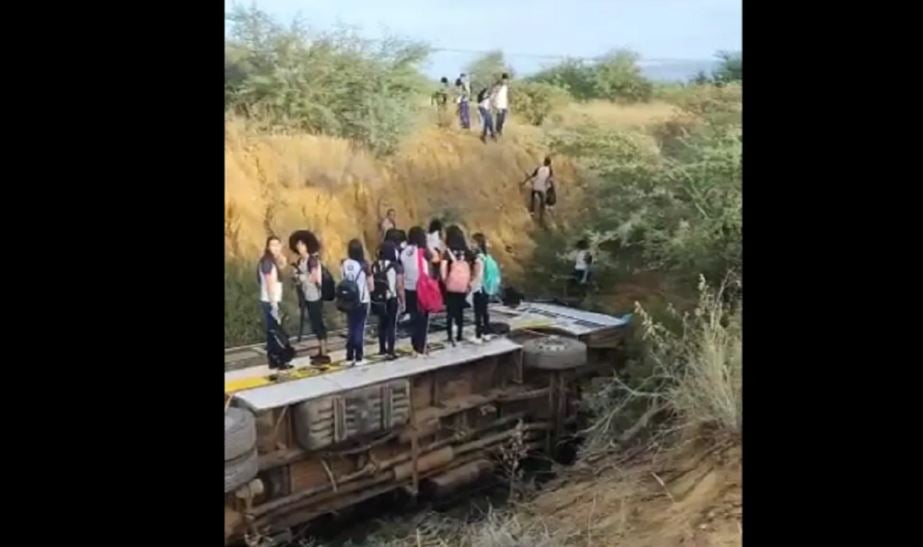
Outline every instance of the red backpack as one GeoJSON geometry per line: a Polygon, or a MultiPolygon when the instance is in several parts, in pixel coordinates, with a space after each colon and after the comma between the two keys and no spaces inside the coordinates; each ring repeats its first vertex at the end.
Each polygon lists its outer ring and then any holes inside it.
{"type": "Polygon", "coordinates": [[[419,274],[416,289],[418,304],[420,311],[427,313],[434,313],[442,311],[443,307],[443,301],[441,292],[437,281],[428,275],[427,271],[424,267],[423,254],[423,250],[418,248],[417,253],[418,270],[419,274]]]}

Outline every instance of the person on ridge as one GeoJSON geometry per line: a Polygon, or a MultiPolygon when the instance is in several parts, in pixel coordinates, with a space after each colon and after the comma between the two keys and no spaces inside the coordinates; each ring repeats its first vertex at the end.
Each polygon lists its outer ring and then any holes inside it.
{"type": "Polygon", "coordinates": [[[480,137],[482,142],[486,143],[488,132],[492,140],[496,140],[496,133],[494,129],[493,121],[491,111],[491,90],[487,88],[483,88],[477,95],[478,110],[481,120],[482,131],[480,137]]]}
{"type": "Polygon", "coordinates": [[[463,73],[456,81],[456,86],[458,110],[460,126],[464,130],[470,130],[470,108],[469,104],[470,98],[470,86],[466,81],[466,77],[463,73]]]}
{"type": "Polygon", "coordinates": [[[493,92],[492,99],[493,105],[496,112],[496,135],[502,137],[504,125],[507,116],[509,105],[509,94],[508,83],[509,77],[507,73],[503,73],[493,92]]]}

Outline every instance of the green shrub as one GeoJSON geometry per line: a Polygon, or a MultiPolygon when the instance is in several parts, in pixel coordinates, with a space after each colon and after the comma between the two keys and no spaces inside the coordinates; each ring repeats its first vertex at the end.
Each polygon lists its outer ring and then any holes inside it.
{"type": "Polygon", "coordinates": [[[268,131],[300,131],[326,134],[354,139],[380,155],[393,152],[401,135],[413,126],[415,101],[425,92],[426,82],[417,67],[427,57],[428,49],[419,44],[390,39],[377,46],[346,31],[312,36],[296,23],[285,29],[256,8],[237,8],[229,14],[230,35],[226,42],[225,81],[226,110],[248,118],[258,128],[268,131]]]}
{"type": "Polygon", "coordinates": [[[558,87],[545,83],[522,81],[517,83],[511,93],[511,110],[532,125],[539,126],[552,114],[566,105],[570,98],[566,91],[558,87]]]}
{"type": "Polygon", "coordinates": [[[622,49],[607,54],[594,63],[571,59],[567,59],[557,65],[544,69],[530,78],[531,81],[554,85],[567,91],[578,100],[603,99],[612,101],[627,102],[648,101],[653,97],[654,84],[644,77],[638,65],[639,55],[633,51],[622,49]]]}

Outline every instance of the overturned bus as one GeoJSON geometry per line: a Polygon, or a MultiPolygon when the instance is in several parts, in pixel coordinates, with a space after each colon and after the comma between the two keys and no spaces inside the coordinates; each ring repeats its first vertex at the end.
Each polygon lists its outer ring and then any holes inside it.
{"type": "MultiPolygon", "coordinates": [[[[226,371],[225,454],[225,543],[255,545],[258,538],[278,536],[321,515],[334,512],[396,489],[427,497],[440,497],[483,478],[495,470],[497,451],[515,439],[522,451],[553,454],[566,425],[573,419],[582,378],[605,372],[616,364],[626,319],[543,303],[523,303],[515,309],[499,305],[491,306],[491,318],[507,324],[509,333],[481,344],[466,343],[451,347],[433,344],[427,357],[406,357],[346,369],[333,364],[322,370],[307,365],[309,357],[294,360],[295,370],[272,375],[264,364],[226,371]]],[[[225,365],[242,360],[237,350],[225,365]]]]}

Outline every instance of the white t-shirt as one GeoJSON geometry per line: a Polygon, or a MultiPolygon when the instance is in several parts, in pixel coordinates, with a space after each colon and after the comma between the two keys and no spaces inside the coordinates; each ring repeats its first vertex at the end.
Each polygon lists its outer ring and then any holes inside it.
{"type": "Polygon", "coordinates": [[[584,271],[589,268],[588,258],[590,257],[590,250],[581,250],[577,251],[575,258],[575,264],[574,268],[577,270],[584,271]]]}
{"type": "Polygon", "coordinates": [[[358,286],[359,295],[360,299],[360,303],[370,303],[370,294],[368,286],[368,279],[362,264],[352,259],[346,259],[343,263],[341,273],[343,279],[354,279],[358,286]]]}
{"type": "Polygon", "coordinates": [[[282,284],[279,277],[279,271],[277,265],[272,261],[264,258],[260,260],[258,268],[260,283],[260,298],[261,302],[274,303],[279,303],[282,299],[282,284]],[[267,277],[267,273],[269,278],[273,281],[273,288],[272,295],[268,294],[267,277]]]}
{"type": "Polygon", "coordinates": [[[500,110],[504,109],[508,109],[508,87],[506,84],[502,84],[497,88],[494,99],[494,105],[496,109],[500,110]]]}
{"type": "Polygon", "coordinates": [[[470,292],[475,293],[481,291],[483,287],[484,265],[484,253],[478,252],[475,258],[475,265],[472,271],[471,289],[470,292]]]}
{"type": "Polygon", "coordinates": [[[533,173],[532,188],[534,191],[543,192],[543,193],[547,191],[552,173],[551,167],[549,166],[542,165],[533,173]]]}
{"type": "Polygon", "coordinates": [[[440,237],[439,232],[433,232],[428,234],[427,235],[427,249],[431,252],[435,254],[440,254],[445,247],[440,237]]]}
{"type": "Polygon", "coordinates": [[[419,276],[419,272],[417,258],[417,247],[414,245],[407,245],[401,252],[400,257],[404,272],[405,290],[415,291],[419,276]]]}

